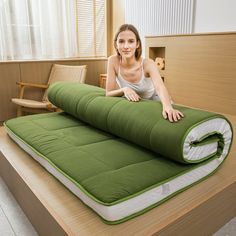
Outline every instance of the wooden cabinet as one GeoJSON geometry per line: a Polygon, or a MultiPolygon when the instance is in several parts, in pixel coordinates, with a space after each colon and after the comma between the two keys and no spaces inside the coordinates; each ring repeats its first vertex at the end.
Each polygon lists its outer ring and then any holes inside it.
{"type": "Polygon", "coordinates": [[[155,36],[146,37],[146,56],[155,60],[156,57],[163,57],[165,61],[164,70],[160,71],[165,80],[165,83],[175,103],[182,104],[188,106],[209,110],[217,112],[236,115],[236,98],[235,94],[236,86],[236,72],[235,68],[236,62],[236,32],[230,32],[228,33],[194,34],[190,35],[155,36]]]}

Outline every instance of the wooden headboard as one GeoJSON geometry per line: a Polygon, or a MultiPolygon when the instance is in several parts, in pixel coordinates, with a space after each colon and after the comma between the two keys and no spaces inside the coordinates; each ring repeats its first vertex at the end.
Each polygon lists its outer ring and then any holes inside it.
{"type": "Polygon", "coordinates": [[[147,36],[145,41],[146,49],[146,56],[155,60],[158,57],[164,58],[165,62],[164,69],[160,71],[166,85],[175,103],[222,113],[236,115],[236,32],[230,32],[228,33],[195,34],[187,35],[157,36],[147,36]]]}

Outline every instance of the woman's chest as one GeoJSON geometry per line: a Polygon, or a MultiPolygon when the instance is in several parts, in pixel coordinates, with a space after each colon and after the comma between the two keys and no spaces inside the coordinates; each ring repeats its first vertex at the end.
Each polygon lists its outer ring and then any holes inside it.
{"type": "Polygon", "coordinates": [[[142,78],[143,74],[142,72],[142,68],[138,67],[130,69],[121,68],[120,70],[120,73],[123,79],[127,80],[128,82],[135,83],[139,82],[142,78]]]}

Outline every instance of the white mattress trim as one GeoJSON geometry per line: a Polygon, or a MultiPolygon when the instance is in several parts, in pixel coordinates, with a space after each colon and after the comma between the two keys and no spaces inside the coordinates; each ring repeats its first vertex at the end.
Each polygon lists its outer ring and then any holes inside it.
{"type": "MultiPolygon", "coordinates": [[[[232,137],[232,132],[229,123],[224,119],[220,118],[216,118],[204,122],[198,125],[192,129],[191,130],[187,135],[184,141],[183,151],[183,155],[185,159],[191,161],[198,161],[205,158],[206,157],[217,152],[217,148],[218,146],[217,142],[213,142],[205,145],[195,147],[191,145],[191,143],[197,140],[199,140],[206,135],[209,134],[217,132],[223,135],[223,137],[225,145],[224,150],[228,150],[229,149],[230,141],[232,137]]],[[[221,155],[225,156],[227,152],[222,151],[225,152],[221,155]]]]}
{"type": "MultiPolygon", "coordinates": [[[[139,195],[122,202],[115,204],[117,205],[107,206],[97,202],[88,196],[82,191],[72,182],[62,174],[55,168],[49,164],[49,162],[36,153],[13,133],[7,128],[7,131],[10,137],[23,149],[28,153],[46,169],[68,188],[86,204],[99,214],[103,218],[108,221],[117,221],[143,210],[148,207],[159,202],[164,199],[182,189],[196,182],[205,177],[214,171],[222,162],[227,154],[229,150],[230,145],[230,141],[232,137],[232,132],[229,125],[225,120],[220,118],[215,118],[217,119],[211,120],[211,126],[215,121],[217,126],[222,130],[225,144],[224,149],[221,156],[184,174],[159,186],[145,192],[139,195]]],[[[185,145],[189,144],[191,142],[192,138],[198,135],[198,130],[195,126],[193,133],[192,130],[186,138],[185,145]]],[[[201,134],[205,130],[209,123],[206,124],[199,127],[201,134]]],[[[212,152],[212,147],[208,148],[207,146],[208,151],[212,152]]],[[[197,150],[194,154],[198,154],[197,150]]],[[[192,159],[192,154],[190,154],[190,155],[192,159]]],[[[215,151],[215,146],[213,148],[215,151]]]]}

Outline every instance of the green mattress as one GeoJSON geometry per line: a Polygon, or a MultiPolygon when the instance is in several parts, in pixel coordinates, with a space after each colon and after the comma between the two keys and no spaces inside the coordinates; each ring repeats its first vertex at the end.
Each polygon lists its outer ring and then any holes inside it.
{"type": "Polygon", "coordinates": [[[223,163],[229,152],[232,141],[232,128],[230,122],[222,115],[179,106],[177,108],[184,113],[185,117],[177,123],[172,123],[162,118],[162,107],[159,102],[146,100],[134,103],[120,97],[105,97],[103,89],[97,87],[75,83],[65,83],[61,82],[52,85],[49,89],[49,100],[56,106],[60,108],[65,112],[35,115],[17,118],[9,120],[4,124],[10,137],[84,202],[108,223],[113,224],[119,223],[143,213],[212,174],[223,163]]]}

